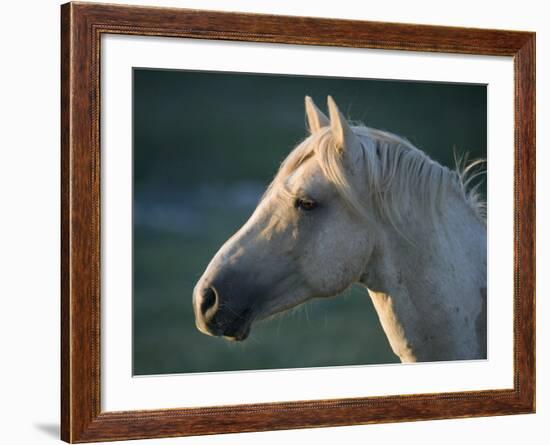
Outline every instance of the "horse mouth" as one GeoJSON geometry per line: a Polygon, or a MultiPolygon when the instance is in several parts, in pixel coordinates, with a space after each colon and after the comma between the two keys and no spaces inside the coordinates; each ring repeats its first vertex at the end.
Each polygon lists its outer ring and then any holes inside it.
{"type": "Polygon", "coordinates": [[[251,330],[252,318],[249,310],[245,310],[241,315],[237,317],[230,323],[223,328],[222,335],[224,338],[230,341],[242,341],[246,339],[249,335],[251,330]]]}
{"type": "Polygon", "coordinates": [[[222,337],[230,341],[243,341],[249,336],[253,319],[250,310],[245,310],[239,315],[229,320],[222,316],[214,317],[210,322],[202,323],[196,322],[197,329],[204,334],[217,337],[222,337]]]}
{"type": "Polygon", "coordinates": [[[231,332],[228,331],[224,332],[223,336],[226,340],[231,341],[243,341],[249,336],[251,328],[249,323],[248,325],[243,328],[238,329],[237,331],[231,332]]]}

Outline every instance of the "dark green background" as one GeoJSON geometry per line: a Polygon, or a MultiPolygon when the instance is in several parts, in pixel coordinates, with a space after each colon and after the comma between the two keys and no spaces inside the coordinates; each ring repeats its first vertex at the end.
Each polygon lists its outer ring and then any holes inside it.
{"type": "Polygon", "coordinates": [[[345,115],[368,126],[390,131],[406,138],[443,164],[453,168],[453,146],[458,153],[469,152],[471,157],[486,157],[486,86],[479,85],[288,76],[134,69],[134,234],[133,370],[135,375],[213,371],[384,363],[397,362],[382,331],[366,291],[356,286],[332,299],[314,300],[273,320],[255,324],[250,337],[245,342],[233,343],[201,334],[195,329],[192,307],[192,289],[209,261],[224,241],[245,222],[283,159],[305,135],[304,95],[311,95],[321,109],[326,109],[326,95],[331,94],[345,115]]]}

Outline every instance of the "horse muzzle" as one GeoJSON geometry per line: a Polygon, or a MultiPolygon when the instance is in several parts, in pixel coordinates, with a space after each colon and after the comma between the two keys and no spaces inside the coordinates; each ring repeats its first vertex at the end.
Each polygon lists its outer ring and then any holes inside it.
{"type": "Polygon", "coordinates": [[[243,309],[233,308],[227,303],[223,304],[220,294],[215,286],[199,284],[195,289],[193,296],[193,303],[195,315],[195,321],[197,329],[204,334],[212,336],[222,336],[229,340],[241,341],[246,339],[249,335],[252,322],[252,312],[250,308],[243,309]]]}

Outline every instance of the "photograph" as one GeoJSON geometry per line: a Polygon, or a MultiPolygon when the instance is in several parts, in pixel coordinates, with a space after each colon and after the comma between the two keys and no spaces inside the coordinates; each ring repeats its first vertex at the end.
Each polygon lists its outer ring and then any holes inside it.
{"type": "Polygon", "coordinates": [[[133,292],[132,355],[134,376],[345,366],[385,365],[416,362],[443,362],[487,359],[487,84],[162,69],[135,66],[132,73],[133,151],[133,292]]]}

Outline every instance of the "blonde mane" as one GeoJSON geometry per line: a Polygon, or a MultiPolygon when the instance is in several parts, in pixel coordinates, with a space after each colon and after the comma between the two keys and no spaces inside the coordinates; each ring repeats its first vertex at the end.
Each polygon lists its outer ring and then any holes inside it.
{"type": "MultiPolygon", "coordinates": [[[[455,159],[456,167],[455,172],[441,165],[406,140],[394,134],[362,126],[353,126],[353,131],[361,143],[362,166],[375,209],[381,217],[385,218],[398,229],[404,224],[403,209],[409,208],[408,203],[414,202],[416,211],[429,215],[432,222],[437,222],[441,199],[445,196],[445,192],[453,188],[463,197],[480,221],[485,222],[485,202],[478,190],[481,182],[471,187],[473,180],[486,173],[480,167],[484,162],[480,160],[469,163],[463,158],[455,159]]],[[[266,194],[277,184],[282,182],[308,159],[314,156],[326,178],[334,185],[345,202],[357,213],[368,218],[370,214],[365,207],[365,199],[360,197],[350,184],[342,159],[341,153],[335,148],[335,142],[330,127],[323,127],[299,144],[283,162],[266,194]]]]}

